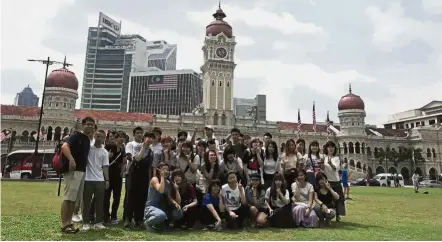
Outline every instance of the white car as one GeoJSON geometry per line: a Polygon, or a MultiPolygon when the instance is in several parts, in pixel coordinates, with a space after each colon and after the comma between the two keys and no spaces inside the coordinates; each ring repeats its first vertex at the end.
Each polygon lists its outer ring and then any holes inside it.
{"type": "MultiPolygon", "coordinates": [[[[388,177],[391,182],[390,183],[390,187],[394,187],[395,186],[394,179],[395,176],[393,174],[389,173],[380,173],[382,174],[377,174],[373,179],[379,180],[380,186],[385,187],[389,186],[388,185],[387,180],[388,177]]],[[[402,175],[400,174],[398,175],[399,179],[399,185],[400,187],[404,187],[404,180],[402,175]]]]}

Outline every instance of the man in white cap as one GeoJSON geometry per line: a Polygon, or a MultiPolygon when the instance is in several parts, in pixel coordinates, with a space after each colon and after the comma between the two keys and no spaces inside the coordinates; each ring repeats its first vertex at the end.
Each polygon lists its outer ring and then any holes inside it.
{"type": "Polygon", "coordinates": [[[220,147],[219,146],[219,140],[215,137],[213,133],[214,131],[212,126],[210,125],[206,125],[205,128],[206,139],[203,141],[207,141],[214,140],[215,142],[216,148],[218,151],[220,147]]]}

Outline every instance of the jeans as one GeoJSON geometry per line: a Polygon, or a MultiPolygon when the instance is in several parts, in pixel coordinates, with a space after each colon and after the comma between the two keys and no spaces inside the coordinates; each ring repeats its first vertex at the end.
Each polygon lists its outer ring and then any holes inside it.
{"type": "Polygon", "coordinates": [[[183,217],[183,213],[182,210],[179,210],[173,209],[171,214],[171,218],[168,218],[165,212],[162,210],[153,206],[147,206],[145,209],[144,221],[145,227],[149,227],[157,225],[163,225],[166,220],[175,221],[179,220],[183,217]]]}
{"type": "Polygon", "coordinates": [[[101,181],[85,181],[84,185],[83,200],[83,208],[82,212],[83,216],[83,222],[86,224],[90,223],[92,219],[90,209],[93,195],[95,199],[94,207],[95,206],[96,217],[94,222],[97,223],[103,222],[103,202],[105,187],[105,182],[101,181]]]}
{"type": "Polygon", "coordinates": [[[320,221],[323,221],[324,219],[329,220],[333,219],[336,215],[336,213],[334,209],[329,209],[330,211],[330,213],[324,213],[322,210],[320,205],[316,204],[314,207],[314,211],[315,211],[320,221]]]}

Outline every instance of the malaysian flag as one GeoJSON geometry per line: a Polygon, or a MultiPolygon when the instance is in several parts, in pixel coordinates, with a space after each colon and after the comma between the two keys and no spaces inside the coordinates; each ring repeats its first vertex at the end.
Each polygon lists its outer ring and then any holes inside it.
{"type": "Polygon", "coordinates": [[[331,128],[330,130],[331,123],[329,117],[329,111],[327,111],[327,117],[326,121],[327,131],[327,138],[328,140],[331,133],[331,128]]]}
{"type": "Polygon", "coordinates": [[[313,109],[312,114],[313,126],[313,130],[316,134],[317,129],[316,128],[316,117],[315,106],[315,102],[313,102],[313,109]]]}
{"type": "Polygon", "coordinates": [[[298,109],[298,123],[297,128],[298,136],[299,136],[301,131],[301,127],[302,123],[301,122],[300,109],[298,109]]]}
{"type": "Polygon", "coordinates": [[[150,76],[148,80],[148,91],[159,90],[176,90],[178,85],[177,84],[178,75],[164,75],[166,76],[160,75],[153,75],[155,76],[150,76]]]}

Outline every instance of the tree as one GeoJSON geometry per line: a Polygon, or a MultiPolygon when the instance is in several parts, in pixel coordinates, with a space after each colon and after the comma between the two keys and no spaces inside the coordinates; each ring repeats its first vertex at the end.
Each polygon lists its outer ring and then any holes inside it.
{"type": "Polygon", "coordinates": [[[400,152],[398,154],[398,162],[407,161],[411,161],[413,156],[413,150],[404,146],[399,146],[399,150],[400,152]]]}

